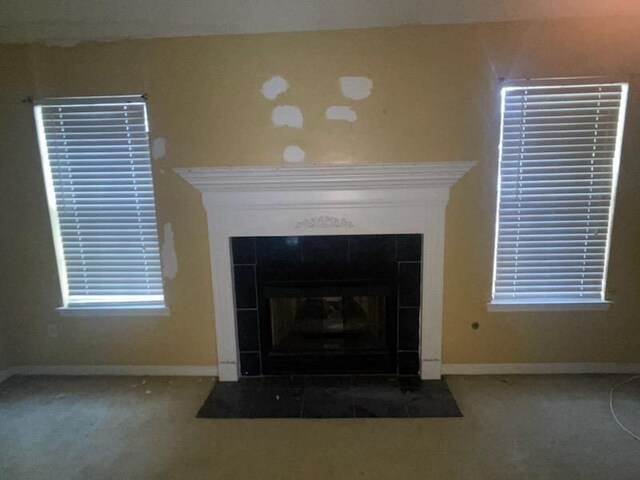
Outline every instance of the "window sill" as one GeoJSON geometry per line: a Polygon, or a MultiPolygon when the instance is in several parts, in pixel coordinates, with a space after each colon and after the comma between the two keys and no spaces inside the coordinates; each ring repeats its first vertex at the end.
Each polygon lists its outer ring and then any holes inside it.
{"type": "Polygon", "coordinates": [[[56,309],[60,316],[67,317],[162,317],[171,315],[169,307],[149,306],[113,306],[103,307],[92,305],[94,306],[74,306],[60,307],[56,309]]]}
{"type": "Polygon", "coordinates": [[[568,302],[546,303],[511,303],[493,302],[487,303],[487,310],[490,312],[524,312],[547,311],[601,311],[609,309],[612,302],[606,301],[596,301],[592,302],[568,302]]]}

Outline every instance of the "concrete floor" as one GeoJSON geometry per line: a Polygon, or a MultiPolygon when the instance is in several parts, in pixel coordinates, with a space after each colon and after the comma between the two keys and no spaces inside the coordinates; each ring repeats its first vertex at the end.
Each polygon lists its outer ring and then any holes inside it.
{"type": "MultiPolygon", "coordinates": [[[[263,479],[617,479],[640,479],[640,444],[621,430],[614,422],[609,411],[609,386],[627,377],[586,375],[582,376],[534,376],[450,377],[449,384],[465,417],[444,419],[246,420],[220,420],[198,419],[194,416],[213,384],[211,379],[178,377],[14,377],[0,385],[0,479],[27,479],[263,479]]],[[[621,420],[636,431],[640,431],[640,380],[621,387],[616,396],[616,408],[621,420]]]]}

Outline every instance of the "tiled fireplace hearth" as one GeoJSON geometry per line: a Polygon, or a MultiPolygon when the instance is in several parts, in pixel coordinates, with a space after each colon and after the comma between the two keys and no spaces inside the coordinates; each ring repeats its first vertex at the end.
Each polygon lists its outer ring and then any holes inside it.
{"type": "Polygon", "coordinates": [[[176,169],[179,174],[201,191],[208,219],[214,304],[219,376],[221,381],[236,381],[240,376],[329,373],[337,374],[380,373],[420,376],[424,379],[440,379],[441,366],[443,267],[445,210],[451,185],[473,166],[472,162],[386,165],[176,169]]]}

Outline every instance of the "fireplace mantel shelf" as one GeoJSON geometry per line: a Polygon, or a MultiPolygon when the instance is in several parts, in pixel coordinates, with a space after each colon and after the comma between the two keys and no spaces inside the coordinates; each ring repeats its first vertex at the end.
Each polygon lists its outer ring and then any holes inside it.
{"type": "Polygon", "coordinates": [[[476,162],[429,162],[417,164],[323,165],[272,167],[214,167],[180,168],[174,169],[178,174],[201,191],[305,191],[309,189],[324,190],[334,190],[358,188],[362,190],[388,188],[437,187],[450,187],[463,175],[474,166],[476,162]]]}
{"type": "Polygon", "coordinates": [[[429,162],[414,164],[317,165],[282,167],[207,167],[174,169],[178,174],[200,191],[207,214],[210,249],[219,376],[221,381],[237,381],[240,372],[230,242],[233,237],[327,235],[418,234],[423,236],[421,311],[420,373],[423,379],[438,379],[441,375],[442,337],[442,312],[445,210],[451,186],[476,164],[466,162],[429,162]]]}

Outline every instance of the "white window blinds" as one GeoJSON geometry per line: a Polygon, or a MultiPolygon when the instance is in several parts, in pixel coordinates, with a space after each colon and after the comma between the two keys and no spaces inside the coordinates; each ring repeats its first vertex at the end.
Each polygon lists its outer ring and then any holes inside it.
{"type": "Polygon", "coordinates": [[[164,302],[145,103],[142,97],[73,98],[51,99],[40,103],[34,108],[61,283],[64,305],[98,305],[103,306],[142,305],[163,306],[164,302]]]}
{"type": "Polygon", "coordinates": [[[505,87],[502,93],[502,126],[499,177],[496,243],[493,290],[493,303],[576,303],[604,301],[608,254],[627,93],[627,84],[613,84],[505,87]]]}

